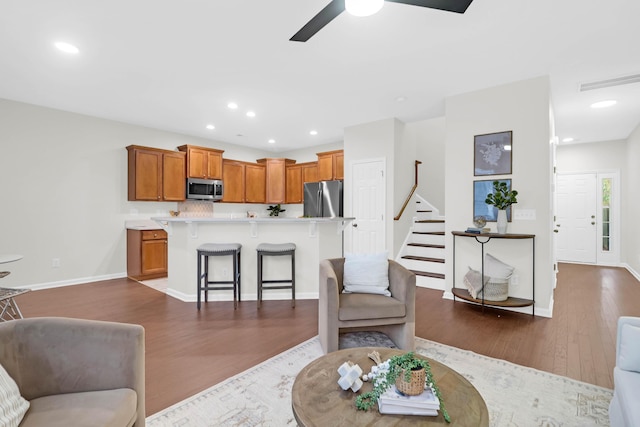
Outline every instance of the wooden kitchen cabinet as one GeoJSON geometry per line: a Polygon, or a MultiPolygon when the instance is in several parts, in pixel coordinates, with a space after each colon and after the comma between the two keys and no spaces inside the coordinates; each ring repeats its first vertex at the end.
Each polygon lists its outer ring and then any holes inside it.
{"type": "Polygon", "coordinates": [[[302,165],[293,165],[286,168],[286,186],[285,203],[289,204],[294,203],[302,203],[303,199],[302,165]]]}
{"type": "Polygon", "coordinates": [[[258,164],[264,165],[266,168],[266,203],[272,203],[276,204],[281,203],[286,203],[286,191],[287,185],[286,174],[287,168],[291,165],[295,164],[295,160],[280,158],[267,158],[257,160],[258,164]]]}
{"type": "Polygon", "coordinates": [[[146,280],[164,277],[167,277],[168,269],[168,261],[167,259],[168,249],[167,233],[163,230],[141,230],[127,229],[127,276],[135,280],[146,280]]]}
{"type": "Polygon", "coordinates": [[[186,152],[186,173],[189,178],[212,179],[223,179],[223,164],[222,153],[225,151],[214,149],[189,145],[184,145],[177,148],[182,152],[186,152]]]}
{"type": "Polygon", "coordinates": [[[294,164],[286,166],[286,192],[285,203],[303,203],[304,189],[304,183],[309,182],[318,182],[317,162],[309,162],[307,163],[294,164]]]}
{"type": "Polygon", "coordinates": [[[245,203],[266,203],[266,190],[267,186],[266,181],[266,166],[259,164],[245,163],[245,203]]]}
{"type": "Polygon", "coordinates": [[[245,183],[245,170],[244,163],[239,161],[223,159],[223,181],[224,185],[222,202],[239,203],[244,203],[245,183]]]}
{"type": "Polygon", "coordinates": [[[317,153],[318,159],[318,180],[322,181],[325,180],[342,180],[344,177],[344,157],[343,150],[337,150],[329,152],[317,153]]]}
{"type": "Polygon", "coordinates": [[[185,153],[132,145],[127,147],[128,153],[128,201],[184,201],[186,197],[185,189],[186,171],[185,173],[186,159],[185,153]]]}
{"type": "Polygon", "coordinates": [[[266,203],[266,169],[264,165],[227,159],[223,160],[223,172],[224,190],[222,202],[237,203],[266,203]]]}

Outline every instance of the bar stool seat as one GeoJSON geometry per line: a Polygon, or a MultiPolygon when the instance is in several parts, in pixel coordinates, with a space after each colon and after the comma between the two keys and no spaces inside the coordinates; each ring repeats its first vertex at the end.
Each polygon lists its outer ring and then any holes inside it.
{"type": "Polygon", "coordinates": [[[295,307],[295,255],[296,245],[293,243],[282,243],[278,244],[270,243],[262,243],[257,246],[258,264],[258,307],[261,307],[263,290],[280,289],[291,289],[292,295],[292,307],[295,307]],[[263,280],[263,256],[284,256],[291,255],[291,279],[263,280]],[[274,284],[281,284],[279,285],[272,285],[274,284]]]}
{"type": "Polygon", "coordinates": [[[241,267],[241,249],[242,245],[238,243],[207,243],[200,245],[197,249],[198,258],[197,263],[197,309],[200,310],[201,302],[201,294],[204,290],[204,300],[208,303],[208,290],[233,290],[234,306],[235,310],[237,307],[237,302],[241,301],[241,279],[240,275],[241,267]],[[212,281],[209,277],[209,257],[214,256],[229,256],[233,256],[233,275],[232,280],[212,281]],[[204,260],[204,272],[201,266],[204,260]]]}

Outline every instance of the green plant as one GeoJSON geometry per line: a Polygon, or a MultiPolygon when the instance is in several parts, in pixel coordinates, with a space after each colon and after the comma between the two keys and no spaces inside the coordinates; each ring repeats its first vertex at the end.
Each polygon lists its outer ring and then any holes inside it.
{"type": "Polygon", "coordinates": [[[373,389],[356,397],[355,403],[358,410],[362,410],[366,411],[375,405],[380,397],[389,387],[393,386],[403,371],[406,381],[411,381],[411,370],[425,369],[426,383],[430,385],[433,389],[440,402],[440,410],[446,422],[450,423],[450,417],[444,406],[444,401],[440,392],[433,378],[430,366],[427,360],[416,357],[412,351],[404,354],[393,356],[389,359],[389,369],[385,372],[383,377],[376,377],[373,383],[373,389]]]}
{"type": "Polygon", "coordinates": [[[513,204],[517,204],[517,198],[518,192],[515,190],[509,190],[506,182],[502,181],[493,181],[493,193],[487,195],[485,202],[486,204],[495,206],[498,210],[502,210],[506,209],[513,204]]]}
{"type": "Polygon", "coordinates": [[[286,209],[282,209],[280,204],[276,204],[278,205],[273,205],[268,207],[270,208],[266,209],[270,211],[269,217],[270,216],[279,216],[279,213],[286,211],[286,209]]]}

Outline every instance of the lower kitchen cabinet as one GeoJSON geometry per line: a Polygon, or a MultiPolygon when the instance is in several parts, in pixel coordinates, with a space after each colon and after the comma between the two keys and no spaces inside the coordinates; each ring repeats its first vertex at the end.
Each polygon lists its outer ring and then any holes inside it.
{"type": "Polygon", "coordinates": [[[166,231],[160,229],[156,230],[143,230],[127,229],[127,276],[135,280],[145,280],[166,277],[168,272],[167,250],[168,246],[166,231]]]}

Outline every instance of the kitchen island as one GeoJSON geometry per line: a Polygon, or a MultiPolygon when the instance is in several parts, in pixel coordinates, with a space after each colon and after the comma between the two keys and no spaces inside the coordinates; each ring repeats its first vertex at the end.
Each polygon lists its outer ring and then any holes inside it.
{"type": "MultiPolygon", "coordinates": [[[[343,230],[355,218],[299,218],[277,217],[242,218],[194,217],[182,217],[152,217],[168,233],[168,279],[167,294],[184,301],[197,301],[197,247],[205,243],[238,243],[242,244],[241,255],[241,300],[257,300],[257,256],[256,247],[261,243],[296,243],[296,299],[314,299],[318,297],[318,284],[319,260],[343,256],[343,230]]],[[[264,266],[264,279],[290,278],[290,257],[268,257],[264,266]]],[[[231,280],[232,270],[232,261],[230,257],[216,257],[210,261],[210,272],[211,280],[231,280]]],[[[290,290],[272,290],[264,292],[262,300],[291,299],[290,290]]],[[[232,291],[209,291],[209,301],[233,300],[232,291]]]]}

